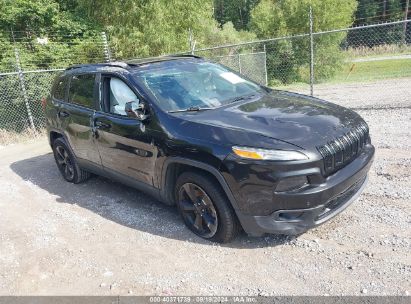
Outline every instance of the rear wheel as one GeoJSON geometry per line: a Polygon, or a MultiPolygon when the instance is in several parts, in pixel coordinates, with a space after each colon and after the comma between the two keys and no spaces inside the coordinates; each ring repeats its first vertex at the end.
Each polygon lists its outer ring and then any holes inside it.
{"type": "Polygon", "coordinates": [[[217,242],[224,243],[228,242],[235,238],[241,228],[234,211],[218,184],[210,178],[206,177],[194,172],[186,172],[179,177],[176,184],[176,200],[178,208],[184,222],[189,229],[202,238],[217,242]]]}
{"type": "Polygon", "coordinates": [[[90,177],[90,173],[80,168],[74,156],[63,138],[57,138],[53,143],[53,152],[56,163],[59,170],[62,175],[66,181],[74,183],[80,183],[86,180],[90,177]]]}

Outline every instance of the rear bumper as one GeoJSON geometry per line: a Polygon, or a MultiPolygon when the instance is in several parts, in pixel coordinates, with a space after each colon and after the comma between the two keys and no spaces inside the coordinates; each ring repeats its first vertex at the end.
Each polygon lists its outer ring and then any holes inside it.
{"type": "Polygon", "coordinates": [[[244,229],[249,235],[256,236],[260,236],[267,233],[275,234],[296,235],[303,233],[312,228],[322,224],[335,216],[347,208],[350,204],[356,200],[363,190],[369,177],[365,176],[355,184],[339,195],[331,199],[325,204],[311,208],[303,209],[279,210],[268,216],[254,216],[238,214],[241,223],[244,229]]]}

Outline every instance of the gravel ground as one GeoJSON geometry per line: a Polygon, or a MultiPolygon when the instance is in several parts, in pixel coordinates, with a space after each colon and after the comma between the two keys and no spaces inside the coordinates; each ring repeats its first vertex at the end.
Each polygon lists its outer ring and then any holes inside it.
{"type": "MultiPolygon", "coordinates": [[[[347,107],[359,109],[378,108],[411,108],[411,78],[399,78],[397,79],[389,79],[372,82],[357,83],[357,82],[341,84],[340,83],[332,84],[314,84],[314,95],[317,97],[337,103],[338,103],[347,107]]],[[[308,94],[310,93],[308,84],[307,86],[296,88],[291,87],[287,90],[299,92],[303,94],[308,94]]]]}
{"type": "MultiPolygon", "coordinates": [[[[160,294],[165,295],[358,295],[409,295],[411,288],[411,143],[410,135],[411,123],[410,94],[405,108],[381,110],[378,102],[376,108],[358,111],[369,124],[373,142],[377,149],[375,162],[371,171],[368,185],[359,199],[344,212],[329,222],[298,237],[272,236],[253,238],[242,235],[231,244],[219,245],[201,240],[188,231],[181,222],[175,209],[161,204],[139,192],[103,178],[93,178],[84,184],[76,185],[65,182],[59,175],[50,150],[45,140],[5,147],[0,150],[0,294],[29,295],[67,294],[96,295],[160,294]]],[[[324,91],[324,95],[333,96],[333,92],[324,91]]]]}

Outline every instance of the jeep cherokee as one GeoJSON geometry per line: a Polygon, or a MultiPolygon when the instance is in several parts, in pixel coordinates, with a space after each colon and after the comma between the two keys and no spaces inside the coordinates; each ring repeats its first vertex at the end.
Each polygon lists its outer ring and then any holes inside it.
{"type": "Polygon", "coordinates": [[[242,228],[248,235],[259,236],[268,233],[296,235],[325,222],[346,208],[360,193],[364,187],[374,154],[374,148],[371,144],[368,126],[358,114],[346,108],[312,97],[264,87],[223,66],[195,56],[170,56],[125,62],[79,65],[68,68],[58,76],[44,105],[50,144],[58,167],[64,179],[75,184],[85,181],[91,173],[108,177],[149,193],[166,204],[176,205],[186,226],[199,236],[212,241],[227,242],[233,239],[242,228]]]}

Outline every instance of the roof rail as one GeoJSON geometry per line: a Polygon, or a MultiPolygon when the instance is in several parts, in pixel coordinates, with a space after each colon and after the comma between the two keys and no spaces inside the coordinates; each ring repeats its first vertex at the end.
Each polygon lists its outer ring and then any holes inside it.
{"type": "Polygon", "coordinates": [[[173,54],[171,55],[166,55],[169,57],[188,57],[199,58],[199,59],[203,58],[203,57],[192,54],[173,54]]]}
{"type": "Polygon", "coordinates": [[[118,67],[126,69],[140,64],[151,63],[160,61],[165,60],[167,60],[167,58],[177,58],[186,57],[197,58],[201,59],[202,57],[196,55],[190,54],[175,54],[171,55],[168,55],[156,57],[146,58],[141,58],[128,60],[127,62],[123,61],[119,61],[103,63],[85,64],[81,64],[73,65],[65,69],[67,70],[71,70],[86,67],[98,67],[98,66],[102,67],[107,66],[118,67]]]}
{"type": "Polygon", "coordinates": [[[118,67],[126,69],[130,67],[129,63],[118,61],[114,62],[101,63],[89,64],[81,64],[73,65],[65,69],[67,70],[71,70],[79,68],[97,66],[109,66],[118,67]]]}

